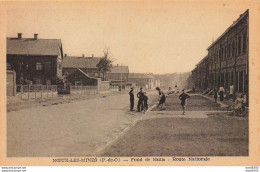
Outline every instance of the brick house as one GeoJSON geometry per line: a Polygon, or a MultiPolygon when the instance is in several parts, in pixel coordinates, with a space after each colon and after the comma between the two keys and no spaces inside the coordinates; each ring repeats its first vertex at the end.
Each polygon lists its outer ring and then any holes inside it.
{"type": "Polygon", "coordinates": [[[154,76],[153,78],[152,74],[138,73],[131,73],[130,72],[128,81],[136,84],[136,86],[141,87],[148,89],[153,89],[155,87],[154,82],[155,84],[154,80],[154,76]]]}
{"type": "Polygon", "coordinates": [[[94,57],[94,55],[91,56],[93,57],[85,57],[83,54],[81,57],[77,56],[67,56],[66,53],[62,62],[62,68],[63,68],[62,72],[63,76],[66,76],[72,73],[78,69],[82,70],[85,73],[89,76],[92,77],[99,78],[103,78],[103,74],[101,71],[100,72],[96,66],[99,62],[101,58],[99,57],[94,57]]]}
{"type": "Polygon", "coordinates": [[[229,27],[226,30],[221,36],[208,47],[208,55],[199,62],[193,70],[191,76],[193,83],[197,88],[204,89],[208,87],[211,89],[217,88],[217,89],[221,86],[225,88],[225,89],[229,89],[232,84],[236,92],[244,93],[248,93],[248,89],[249,79],[248,75],[249,71],[249,35],[249,22],[249,11],[247,10],[242,14],[241,14],[237,20],[229,27]]]}
{"type": "Polygon", "coordinates": [[[22,33],[18,33],[18,37],[14,38],[7,38],[7,69],[16,71],[16,84],[20,85],[21,84],[56,84],[57,78],[62,78],[62,68],[61,63],[63,56],[62,44],[60,39],[38,39],[38,34],[34,34],[34,38],[22,38],[22,33]]]}
{"type": "Polygon", "coordinates": [[[122,85],[125,86],[128,81],[129,75],[129,70],[128,66],[122,66],[116,65],[111,68],[111,71],[108,71],[106,74],[106,76],[107,80],[111,82],[111,85],[115,85],[120,86],[122,82],[122,85]]]}

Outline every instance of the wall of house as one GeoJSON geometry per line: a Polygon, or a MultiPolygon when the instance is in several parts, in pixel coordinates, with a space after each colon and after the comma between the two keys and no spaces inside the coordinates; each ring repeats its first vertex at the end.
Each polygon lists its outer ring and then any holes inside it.
{"type": "Polygon", "coordinates": [[[6,91],[8,92],[6,92],[7,96],[15,96],[16,94],[16,75],[15,71],[7,70],[7,78],[6,89],[7,87],[6,91]]]}
{"type": "Polygon", "coordinates": [[[248,16],[238,22],[234,28],[233,28],[227,33],[215,44],[209,49],[209,80],[211,88],[218,88],[221,86],[228,89],[230,85],[234,85],[236,91],[248,93],[248,16]]]}
{"type": "Polygon", "coordinates": [[[121,73],[108,73],[106,74],[107,76],[107,80],[121,80],[121,79],[125,81],[126,83],[128,80],[129,73],[122,73],[122,76],[121,73]]]}
{"type": "Polygon", "coordinates": [[[249,44],[248,41],[248,13],[244,18],[239,21],[236,25],[227,32],[208,49],[208,58],[197,66],[192,72],[192,76],[191,76],[193,84],[198,88],[202,89],[206,89],[208,87],[211,89],[218,88],[221,86],[228,90],[231,85],[234,85],[236,91],[241,92],[248,93],[248,60],[249,62],[248,49],[249,44]]]}
{"type": "Polygon", "coordinates": [[[9,67],[16,72],[16,83],[17,85],[24,84],[56,84],[57,70],[57,56],[35,56],[15,55],[7,55],[7,62],[9,67]],[[41,70],[37,70],[36,66],[37,62],[41,64],[41,70]]]}
{"type": "Polygon", "coordinates": [[[128,80],[129,82],[133,82],[136,83],[136,86],[150,89],[152,88],[152,85],[151,84],[153,79],[145,78],[129,78],[128,80]]]}
{"type": "Polygon", "coordinates": [[[97,80],[97,85],[98,93],[104,91],[110,91],[110,82],[108,81],[101,81],[101,80],[99,77],[97,80]]]}
{"type": "MultiPolygon", "coordinates": [[[[84,72],[88,75],[88,76],[98,78],[103,78],[103,73],[96,68],[79,68],[84,72]]],[[[68,74],[72,73],[78,69],[76,68],[71,68],[63,67],[62,70],[62,75],[65,76],[70,75],[68,74]]]]}
{"type": "Polygon", "coordinates": [[[94,78],[92,78],[88,77],[78,70],[76,70],[76,71],[69,75],[65,78],[70,84],[80,86],[97,86],[98,82],[98,79],[94,78]]]}

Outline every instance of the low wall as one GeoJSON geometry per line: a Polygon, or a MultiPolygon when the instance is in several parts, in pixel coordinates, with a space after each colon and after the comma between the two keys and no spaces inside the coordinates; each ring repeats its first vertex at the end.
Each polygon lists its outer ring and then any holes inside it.
{"type": "Polygon", "coordinates": [[[7,80],[6,87],[6,92],[7,96],[15,96],[16,94],[16,75],[15,71],[7,70],[7,78],[6,82],[7,80]]]}
{"type": "Polygon", "coordinates": [[[97,89],[98,93],[104,91],[110,91],[110,82],[108,81],[101,81],[101,80],[99,77],[97,80],[97,89]]]}

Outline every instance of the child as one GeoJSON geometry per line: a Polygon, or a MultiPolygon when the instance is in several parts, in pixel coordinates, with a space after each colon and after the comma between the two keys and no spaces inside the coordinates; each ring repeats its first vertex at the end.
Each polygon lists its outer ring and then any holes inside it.
{"type": "Polygon", "coordinates": [[[148,109],[148,98],[145,92],[144,93],[144,114],[148,109]]]}

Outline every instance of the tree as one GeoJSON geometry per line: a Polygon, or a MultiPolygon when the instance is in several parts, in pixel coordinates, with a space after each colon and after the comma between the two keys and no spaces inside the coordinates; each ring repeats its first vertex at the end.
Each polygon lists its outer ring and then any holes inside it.
{"type": "Polygon", "coordinates": [[[103,81],[107,80],[106,79],[106,72],[111,70],[113,61],[115,60],[111,59],[111,54],[109,49],[107,48],[103,51],[104,55],[100,60],[98,64],[95,66],[98,67],[99,72],[100,71],[102,71],[103,75],[103,81]]]}

